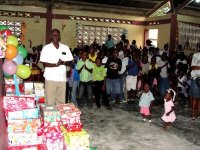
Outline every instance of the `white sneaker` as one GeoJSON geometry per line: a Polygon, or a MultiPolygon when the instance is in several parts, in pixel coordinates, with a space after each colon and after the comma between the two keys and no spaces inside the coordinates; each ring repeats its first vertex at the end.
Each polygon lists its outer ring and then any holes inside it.
{"type": "Polygon", "coordinates": [[[143,121],[146,121],[145,117],[144,119],[143,117],[143,121]]]}
{"type": "Polygon", "coordinates": [[[152,120],[149,120],[149,123],[152,123],[152,120]]]}

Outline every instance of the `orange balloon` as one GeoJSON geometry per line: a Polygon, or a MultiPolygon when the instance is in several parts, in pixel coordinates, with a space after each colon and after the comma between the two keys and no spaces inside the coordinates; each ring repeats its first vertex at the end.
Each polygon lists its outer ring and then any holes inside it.
{"type": "Polygon", "coordinates": [[[17,48],[15,46],[11,45],[7,45],[7,47],[5,57],[7,60],[10,60],[16,57],[17,55],[17,48]]]}

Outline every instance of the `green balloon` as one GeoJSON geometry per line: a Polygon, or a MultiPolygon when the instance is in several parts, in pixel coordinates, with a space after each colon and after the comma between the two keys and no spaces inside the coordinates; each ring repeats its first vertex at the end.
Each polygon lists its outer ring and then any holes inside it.
{"type": "Polygon", "coordinates": [[[16,37],[12,35],[10,35],[9,37],[8,35],[7,41],[7,45],[12,45],[17,47],[18,43],[18,41],[17,37],[16,37]]]}
{"type": "Polygon", "coordinates": [[[25,79],[29,78],[31,74],[31,70],[28,66],[24,65],[18,65],[17,71],[16,74],[17,76],[23,79],[25,79]]]}
{"type": "Polygon", "coordinates": [[[22,47],[24,46],[18,45],[17,47],[18,53],[22,55],[24,59],[26,58],[28,53],[27,52],[26,48],[22,47]]]}
{"type": "Polygon", "coordinates": [[[4,25],[0,25],[0,31],[4,30],[8,30],[9,29],[8,26],[4,25]]]}

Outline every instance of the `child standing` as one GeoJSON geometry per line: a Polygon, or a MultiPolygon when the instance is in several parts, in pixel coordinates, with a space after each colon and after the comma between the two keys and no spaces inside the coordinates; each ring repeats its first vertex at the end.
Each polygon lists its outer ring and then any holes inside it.
{"type": "Polygon", "coordinates": [[[158,69],[157,71],[158,67],[156,61],[156,57],[153,56],[151,59],[151,61],[149,67],[149,85],[151,85],[151,88],[154,95],[155,97],[157,94],[157,89],[158,81],[157,83],[158,75],[158,69]]]}
{"type": "Polygon", "coordinates": [[[109,109],[110,107],[106,91],[105,83],[106,71],[104,67],[103,67],[101,62],[101,58],[97,58],[96,60],[96,64],[94,64],[93,73],[94,86],[94,90],[95,100],[97,108],[100,108],[101,106],[101,104],[100,99],[102,95],[103,102],[106,107],[107,108],[109,109]]]}
{"type": "Polygon", "coordinates": [[[85,99],[87,103],[87,107],[90,109],[94,108],[93,107],[92,96],[92,75],[93,63],[87,58],[88,56],[87,52],[83,51],[82,54],[81,58],[78,62],[76,67],[78,71],[80,79],[79,88],[79,98],[78,105],[81,109],[83,107],[84,103],[84,94],[86,90],[87,92],[87,99],[85,99]]]}
{"type": "Polygon", "coordinates": [[[141,95],[140,98],[139,104],[140,108],[140,112],[142,115],[144,121],[146,121],[147,117],[148,118],[150,123],[151,123],[151,119],[150,110],[152,106],[152,102],[154,99],[153,95],[150,90],[149,87],[149,85],[145,83],[144,86],[144,90],[139,94],[141,95]]]}
{"type": "Polygon", "coordinates": [[[171,126],[171,124],[175,121],[176,117],[174,110],[175,109],[173,101],[174,101],[176,94],[174,90],[172,89],[168,89],[164,99],[164,107],[165,111],[162,117],[160,118],[164,121],[164,125],[163,128],[166,129],[166,128],[171,126]]]}
{"type": "Polygon", "coordinates": [[[119,103],[120,89],[120,80],[119,71],[121,70],[122,64],[121,59],[118,58],[118,50],[115,49],[113,52],[113,53],[112,57],[108,58],[108,59],[105,66],[107,68],[107,72],[106,85],[107,93],[110,97],[111,96],[112,101],[115,101],[115,103],[119,103]]]}
{"type": "Polygon", "coordinates": [[[126,87],[128,94],[128,99],[134,99],[136,97],[137,83],[137,79],[139,71],[139,68],[137,60],[137,54],[134,52],[132,52],[132,56],[133,57],[129,58],[127,67],[126,68],[127,73],[128,71],[126,79],[126,87]]]}
{"type": "Polygon", "coordinates": [[[78,106],[77,99],[76,98],[77,94],[77,90],[79,86],[80,77],[78,71],[76,67],[77,63],[76,65],[76,61],[75,60],[72,66],[72,76],[71,74],[72,78],[71,76],[72,80],[71,78],[72,82],[71,97],[71,102],[75,104],[74,105],[78,106]]]}

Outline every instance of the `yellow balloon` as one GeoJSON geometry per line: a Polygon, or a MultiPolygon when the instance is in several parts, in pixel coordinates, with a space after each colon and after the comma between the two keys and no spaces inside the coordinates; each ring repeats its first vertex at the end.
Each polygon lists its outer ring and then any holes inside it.
{"type": "Polygon", "coordinates": [[[16,37],[12,35],[8,36],[7,40],[7,44],[12,45],[16,47],[17,47],[18,43],[18,41],[17,37],[16,37]]]}
{"type": "Polygon", "coordinates": [[[17,76],[23,79],[25,79],[29,78],[31,74],[31,70],[28,66],[24,65],[18,65],[17,71],[16,74],[17,76]]]}

